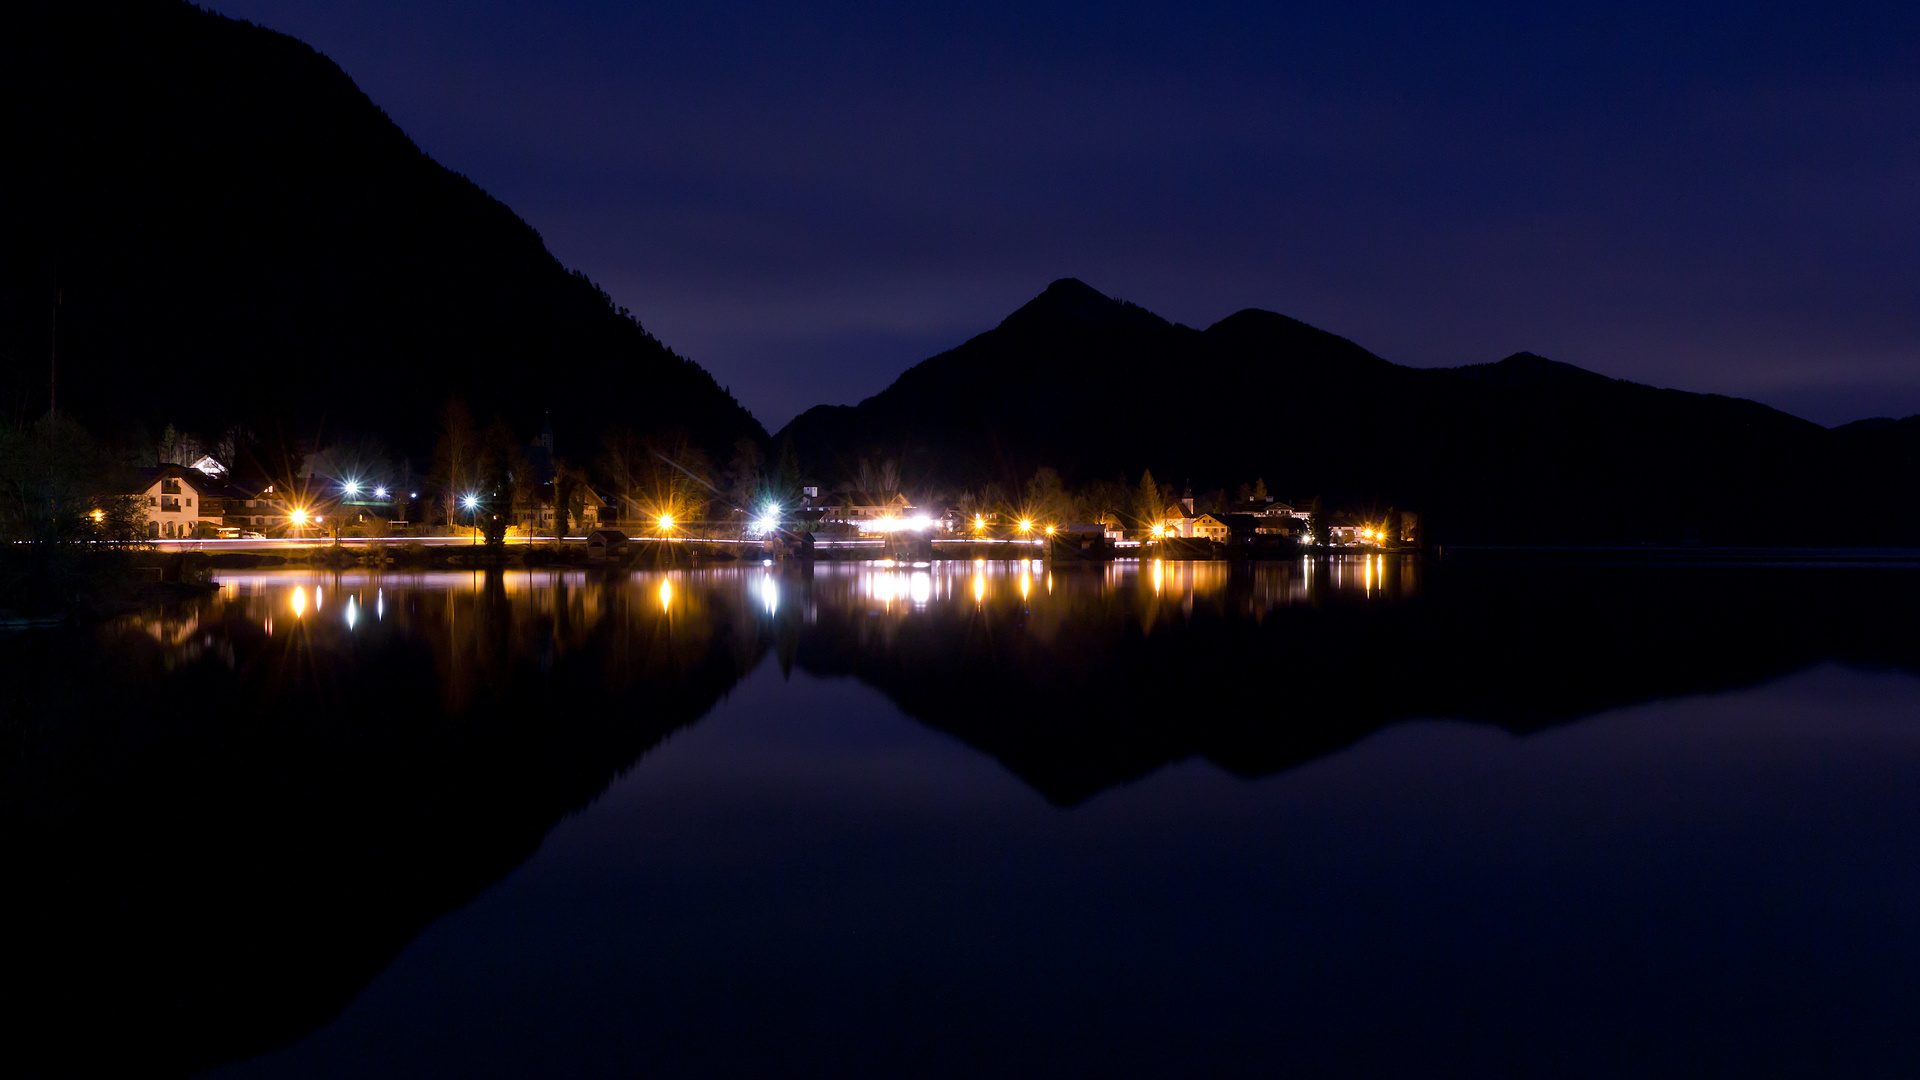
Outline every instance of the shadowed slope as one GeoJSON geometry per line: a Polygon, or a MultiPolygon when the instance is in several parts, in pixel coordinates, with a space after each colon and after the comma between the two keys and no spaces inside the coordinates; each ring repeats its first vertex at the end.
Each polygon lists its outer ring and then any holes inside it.
{"type": "Polygon", "coordinates": [[[586,452],[609,424],[649,431],[682,427],[716,453],[763,429],[703,370],[666,349],[587,280],[562,268],[532,228],[469,181],[429,159],[329,60],[292,38],[167,0],[84,0],[8,7],[0,17],[0,93],[8,167],[0,178],[0,402],[8,417],[45,411],[54,295],[59,290],[59,399],[62,410],[114,434],[136,423],[216,431],[239,422],[268,438],[310,439],[319,429],[373,431],[418,454],[430,440],[439,402],[462,393],[483,423],[497,411],[530,433],[549,410],[561,439],[586,452]]]}

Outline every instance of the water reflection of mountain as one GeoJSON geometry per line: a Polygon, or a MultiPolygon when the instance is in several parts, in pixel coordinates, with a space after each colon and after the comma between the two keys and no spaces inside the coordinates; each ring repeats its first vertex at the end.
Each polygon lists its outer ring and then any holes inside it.
{"type": "Polygon", "coordinates": [[[1637,702],[1757,684],[1820,661],[1920,670],[1920,636],[1908,615],[1920,595],[1920,577],[1911,570],[1861,567],[1588,565],[1447,567],[1444,573],[1388,558],[1336,566],[1175,565],[1029,574],[927,582],[927,593],[982,591],[976,603],[875,604],[901,586],[863,584],[857,571],[834,585],[817,579],[816,593],[844,592],[847,602],[824,602],[796,648],[799,667],[819,675],[852,675],[886,692],[906,713],[989,754],[1057,804],[1071,805],[1174,761],[1200,756],[1242,776],[1267,775],[1336,750],[1401,719],[1435,717],[1481,721],[1521,733],[1637,702]]]}
{"type": "Polygon", "coordinates": [[[138,1073],[179,1071],[285,1042],[335,1012],[423,927],[518,866],[552,828],[678,727],[698,719],[771,649],[786,670],[856,677],[888,694],[906,713],[991,755],[1057,805],[1071,805],[1172,762],[1200,756],[1242,775],[1265,775],[1336,749],[1405,717],[1458,717],[1524,732],[1633,702],[1753,684],[1823,660],[1920,670],[1920,640],[1909,618],[1920,584],[1912,570],[1737,567],[1435,567],[1387,558],[1253,567],[1206,563],[1047,567],[1038,564],[824,565],[811,572],[773,568],[598,580],[580,574],[270,575],[230,577],[220,597],[152,613],[94,633],[0,637],[4,908],[12,928],[3,957],[29,1004],[12,1017],[10,1048],[29,1074],[139,1062],[138,1073]]]}
{"type": "Polygon", "coordinates": [[[672,731],[702,715],[764,653],[733,589],[685,589],[670,612],[633,589],[495,574],[457,583],[315,577],[295,588],[225,590],[220,598],[128,621],[97,636],[20,637],[0,642],[7,692],[5,822],[7,966],[24,1006],[11,1016],[10,1062],[27,1074],[85,1072],[115,1063],[162,1076],[283,1043],[336,1011],[428,923],[519,865],[561,817],[587,804],[623,769],[672,731]]]}

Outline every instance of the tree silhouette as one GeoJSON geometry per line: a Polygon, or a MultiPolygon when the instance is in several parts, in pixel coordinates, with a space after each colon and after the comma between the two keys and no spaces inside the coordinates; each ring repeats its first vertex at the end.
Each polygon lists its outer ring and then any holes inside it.
{"type": "Polygon", "coordinates": [[[1134,505],[1134,514],[1140,528],[1147,529],[1160,520],[1168,504],[1159,485],[1155,480],[1150,470],[1144,470],[1136,491],[1134,505]]]}

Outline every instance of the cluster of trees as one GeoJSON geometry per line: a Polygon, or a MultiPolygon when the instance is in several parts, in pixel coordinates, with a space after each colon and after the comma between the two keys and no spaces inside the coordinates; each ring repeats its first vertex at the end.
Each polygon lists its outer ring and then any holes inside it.
{"type": "Polygon", "coordinates": [[[62,414],[50,413],[33,424],[0,424],[0,613],[43,615],[98,603],[106,590],[128,584],[130,570],[116,552],[144,537],[144,513],[136,496],[130,455],[102,445],[79,424],[62,414]]]}
{"type": "Polygon", "coordinates": [[[429,526],[477,527],[488,542],[502,542],[518,511],[550,504],[557,527],[580,518],[592,492],[612,500],[622,521],[651,522],[666,515],[682,526],[724,523],[770,502],[790,505],[800,485],[799,465],[790,442],[783,442],[772,463],[757,439],[743,435],[734,442],[730,460],[721,467],[686,429],[644,433],[618,426],[602,434],[596,451],[554,442],[549,431],[529,444],[503,417],[482,428],[462,398],[451,398],[442,407],[429,467],[416,487],[409,462],[393,462],[378,440],[364,437],[341,438],[306,458],[305,475],[330,479],[390,477],[396,500],[405,489],[418,520],[429,526]]]}
{"type": "MultiPolygon", "coordinates": [[[[1150,470],[1144,470],[1138,481],[1130,482],[1123,476],[1095,480],[1078,487],[1069,487],[1056,469],[1041,466],[1025,483],[1012,490],[994,483],[962,491],[951,497],[935,494],[925,501],[940,505],[951,505],[968,518],[980,517],[999,524],[1029,519],[1036,524],[1099,523],[1144,533],[1166,518],[1169,508],[1189,497],[1195,513],[1210,513],[1225,519],[1235,503],[1267,503],[1273,499],[1263,478],[1239,485],[1231,495],[1224,487],[1196,492],[1157,481],[1150,470]]],[[[1317,495],[1299,508],[1307,514],[1309,539],[1333,537],[1335,528],[1351,526],[1378,530],[1385,542],[1396,543],[1405,533],[1402,513],[1393,509],[1353,514],[1331,511],[1317,495]]],[[[850,485],[858,490],[892,491],[897,487],[867,482],[870,477],[898,477],[898,468],[888,460],[875,469],[864,459],[850,485]]]]}
{"type": "Polygon", "coordinates": [[[771,503],[792,510],[802,482],[799,463],[790,441],[783,440],[770,461],[759,440],[743,436],[735,441],[727,464],[719,466],[682,430],[644,437],[628,429],[616,429],[603,437],[595,469],[610,496],[620,504],[623,518],[647,519],[671,513],[676,520],[724,524],[771,503]]]}
{"type": "Polygon", "coordinates": [[[78,423],[62,414],[50,413],[30,425],[0,425],[0,540],[12,544],[48,545],[92,541],[132,542],[144,535],[144,512],[133,493],[139,484],[129,454],[104,446],[78,423]]]}
{"type": "MultiPolygon", "coordinates": [[[[1018,491],[1010,492],[995,483],[961,492],[954,504],[964,515],[1006,519],[1027,519],[1047,523],[1087,522],[1143,530],[1163,519],[1167,510],[1189,493],[1156,480],[1150,469],[1144,471],[1136,483],[1123,478],[1096,479],[1078,488],[1069,488],[1055,469],[1043,465],[1018,491]]],[[[1225,489],[1215,489],[1193,496],[1195,511],[1225,515],[1230,507],[1225,489]]],[[[1266,500],[1268,494],[1264,479],[1238,486],[1237,498],[1266,500]]]]}

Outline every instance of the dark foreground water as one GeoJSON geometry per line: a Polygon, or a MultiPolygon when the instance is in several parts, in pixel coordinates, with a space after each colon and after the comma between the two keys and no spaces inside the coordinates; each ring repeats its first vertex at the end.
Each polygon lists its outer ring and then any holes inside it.
{"type": "Polygon", "coordinates": [[[663,574],[237,575],[214,597],[92,632],[0,638],[6,714],[5,881],[8,1073],[211,1071],[208,1076],[1076,1075],[1585,1076],[1914,1075],[1920,1063],[1920,571],[1902,563],[1539,564],[1511,556],[1482,566],[1379,560],[1241,567],[1206,563],[1054,569],[1020,563],[734,569],[663,574]]]}

